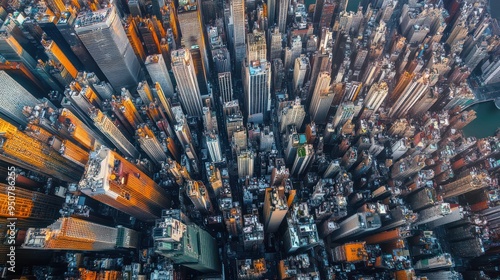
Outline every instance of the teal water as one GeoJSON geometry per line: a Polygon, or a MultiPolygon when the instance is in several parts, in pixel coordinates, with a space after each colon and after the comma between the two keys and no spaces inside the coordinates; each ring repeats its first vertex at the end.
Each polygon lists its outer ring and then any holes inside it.
{"type": "Polygon", "coordinates": [[[476,111],[477,118],[468,125],[464,127],[463,132],[465,136],[473,136],[477,138],[482,138],[494,135],[496,131],[500,126],[500,111],[495,105],[493,101],[481,103],[472,106],[468,108],[476,111]]]}

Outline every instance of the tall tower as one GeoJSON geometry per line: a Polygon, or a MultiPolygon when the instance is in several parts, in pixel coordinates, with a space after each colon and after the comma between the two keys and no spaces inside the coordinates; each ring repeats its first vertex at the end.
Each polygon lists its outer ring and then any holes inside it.
{"type": "Polygon", "coordinates": [[[268,34],[269,38],[268,38],[267,42],[269,42],[269,52],[268,50],[269,57],[269,61],[272,62],[276,59],[281,59],[283,50],[282,45],[282,34],[277,27],[273,27],[269,30],[268,34]]]}
{"type": "Polygon", "coordinates": [[[277,14],[277,27],[278,25],[279,32],[283,34],[286,33],[286,24],[289,6],[290,4],[290,0],[276,0],[278,1],[278,5],[277,9],[278,13],[277,14]]]}
{"type": "Polygon", "coordinates": [[[377,112],[381,105],[384,101],[385,100],[388,93],[388,86],[386,82],[382,82],[374,84],[373,84],[370,89],[365,100],[365,108],[363,113],[365,117],[369,117],[373,113],[377,112]]]}
{"type": "Polygon", "coordinates": [[[136,136],[138,137],[138,141],[142,149],[149,157],[152,160],[157,164],[161,162],[166,161],[167,157],[165,153],[163,145],[153,132],[150,127],[146,124],[141,124],[136,131],[136,136]]]}
{"type": "Polygon", "coordinates": [[[185,185],[186,191],[187,196],[189,197],[193,204],[196,210],[198,210],[204,213],[212,212],[213,208],[208,192],[205,186],[202,181],[187,180],[185,185]]]}
{"type": "Polygon", "coordinates": [[[220,263],[216,240],[207,232],[199,227],[195,224],[185,224],[178,215],[169,214],[173,211],[163,210],[162,218],[156,221],[156,225],[153,231],[153,238],[155,242],[155,252],[168,258],[176,264],[179,264],[201,272],[215,272],[220,271],[220,263]]]}
{"type": "Polygon", "coordinates": [[[132,143],[127,138],[122,132],[109,117],[104,114],[97,108],[93,108],[90,114],[91,119],[94,121],[94,125],[104,134],[109,141],[124,154],[134,158],[138,157],[139,153],[132,143]]]}
{"type": "Polygon", "coordinates": [[[221,98],[223,103],[233,100],[232,96],[233,94],[231,72],[225,72],[221,73],[218,73],[218,78],[219,90],[221,98]]]}
{"type": "Polygon", "coordinates": [[[294,125],[300,129],[306,114],[303,105],[301,105],[301,101],[298,96],[290,105],[282,109],[279,116],[280,128],[281,133],[284,133],[286,129],[289,125],[294,125]]]}
{"type": "Polygon", "coordinates": [[[138,241],[138,233],[127,228],[119,227],[115,228],[101,225],[87,221],[71,217],[65,217],[59,219],[51,225],[46,228],[32,228],[28,229],[22,248],[31,249],[69,250],[88,251],[94,251],[113,250],[117,247],[136,248],[138,241]]]}
{"type": "Polygon", "coordinates": [[[95,61],[117,93],[124,87],[130,89],[135,88],[140,80],[141,70],[139,62],[131,46],[121,22],[121,20],[114,6],[91,12],[82,12],[76,20],[75,27],[75,31],[95,61]]]}
{"type": "Polygon", "coordinates": [[[200,5],[198,0],[193,0],[191,1],[179,1],[177,16],[182,37],[183,47],[191,51],[191,62],[193,65],[198,82],[200,91],[204,93],[208,91],[207,84],[207,74],[209,71],[208,55],[205,43],[200,5]]]}
{"type": "Polygon", "coordinates": [[[26,117],[23,113],[23,107],[28,106],[32,107],[40,103],[37,99],[22,86],[6,73],[5,71],[1,70],[0,73],[0,84],[3,86],[0,86],[0,116],[4,116],[14,123],[18,125],[25,125],[28,123],[26,117]]]}
{"type": "Polygon", "coordinates": [[[270,87],[271,77],[271,64],[265,60],[260,61],[250,61],[248,65],[245,68],[244,82],[245,98],[245,104],[247,116],[247,122],[263,123],[268,117],[268,113],[271,108],[271,91],[270,87]]]}
{"type": "Polygon", "coordinates": [[[265,191],[265,198],[264,202],[263,213],[264,225],[266,233],[272,233],[276,232],[281,224],[287,213],[288,209],[286,197],[284,192],[284,188],[283,186],[275,188],[267,188],[265,191]]]}
{"type": "Polygon", "coordinates": [[[322,72],[317,79],[314,91],[313,92],[311,103],[309,107],[309,112],[311,116],[311,120],[318,124],[325,124],[327,116],[335,94],[331,89],[330,85],[331,77],[328,72],[322,72]]]}
{"type": "Polygon", "coordinates": [[[71,182],[76,182],[81,175],[82,171],[82,167],[65,158],[59,154],[59,152],[51,148],[48,144],[29,136],[25,133],[18,130],[15,126],[0,118],[0,143],[2,143],[2,148],[0,151],[0,158],[1,160],[21,167],[30,170],[51,176],[64,181],[71,182]]]}
{"type": "Polygon", "coordinates": [[[148,73],[152,80],[153,84],[158,83],[160,84],[161,88],[166,96],[170,98],[174,96],[174,89],[170,77],[167,67],[162,55],[158,54],[154,54],[146,57],[145,64],[148,73]]]}
{"type": "Polygon", "coordinates": [[[172,59],[172,68],[176,80],[179,93],[179,97],[183,108],[187,115],[195,117],[202,117],[202,106],[201,95],[197,80],[195,71],[192,60],[191,53],[188,49],[173,50],[171,55],[172,59]]]}
{"type": "Polygon", "coordinates": [[[247,61],[257,61],[266,60],[267,58],[267,48],[265,36],[265,33],[257,30],[258,29],[254,29],[252,33],[247,34],[247,58],[246,56],[247,61]]]}
{"type": "Polygon", "coordinates": [[[100,148],[91,154],[84,174],[79,184],[79,189],[85,194],[99,201],[141,220],[147,221],[151,221],[159,218],[163,207],[170,205],[170,201],[164,190],[157,185],[150,177],[141,171],[138,167],[105,146],[101,146],[100,148]]]}
{"type": "Polygon", "coordinates": [[[302,87],[307,75],[310,68],[309,61],[309,59],[303,54],[295,60],[293,76],[293,93],[294,93],[302,87]]]}
{"type": "Polygon", "coordinates": [[[212,162],[221,162],[222,160],[222,154],[220,144],[220,139],[218,133],[209,132],[205,135],[206,139],[207,146],[210,156],[212,160],[212,162]]]}
{"type": "Polygon", "coordinates": [[[239,178],[244,178],[247,176],[251,177],[253,176],[254,166],[254,158],[255,156],[252,150],[248,151],[242,151],[238,154],[237,158],[238,166],[238,174],[239,178]]]}
{"type": "MultiPolygon", "coordinates": [[[[60,216],[59,211],[64,200],[63,198],[29,190],[18,187],[15,188],[16,197],[16,206],[14,210],[14,215],[18,220],[18,228],[21,222],[24,225],[35,225],[39,226],[43,224],[47,225],[52,222],[60,216]]],[[[9,201],[9,197],[8,194],[10,185],[6,184],[0,183],[0,220],[11,217],[8,205],[9,201]]]]}
{"type": "Polygon", "coordinates": [[[234,70],[237,74],[242,67],[245,56],[246,46],[245,41],[246,37],[245,26],[245,20],[246,16],[245,11],[245,0],[230,0],[231,17],[233,24],[233,29],[234,29],[232,41],[234,59],[235,61],[234,70]]]}
{"type": "Polygon", "coordinates": [[[345,102],[340,105],[337,109],[335,116],[333,120],[333,126],[338,129],[338,126],[342,126],[348,120],[352,119],[354,115],[355,109],[355,105],[351,102],[345,102]]]}
{"type": "Polygon", "coordinates": [[[428,79],[424,77],[414,78],[406,87],[398,98],[393,104],[389,112],[389,117],[399,118],[408,113],[410,109],[414,106],[417,101],[429,91],[429,83],[428,79]]]}
{"type": "Polygon", "coordinates": [[[174,130],[177,137],[182,147],[184,152],[188,158],[193,168],[195,168],[195,172],[199,172],[199,161],[198,157],[194,148],[192,135],[185,117],[180,106],[171,107],[175,118],[175,123],[174,130]]]}
{"type": "Polygon", "coordinates": [[[300,147],[297,149],[297,153],[291,172],[293,176],[295,176],[300,177],[306,170],[312,160],[314,156],[314,152],[313,145],[309,144],[307,144],[300,147]]]}

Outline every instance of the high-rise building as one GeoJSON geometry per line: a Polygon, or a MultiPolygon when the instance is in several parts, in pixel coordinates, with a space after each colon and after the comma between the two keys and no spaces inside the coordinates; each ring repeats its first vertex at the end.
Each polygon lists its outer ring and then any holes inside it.
{"type": "Polygon", "coordinates": [[[300,55],[302,51],[302,41],[301,36],[296,35],[298,36],[294,36],[290,37],[289,42],[289,46],[285,49],[284,64],[285,70],[293,69],[295,61],[300,55]]]}
{"type": "Polygon", "coordinates": [[[19,228],[21,223],[30,226],[39,225],[47,225],[52,222],[60,216],[59,211],[64,200],[63,198],[25,189],[20,187],[16,187],[15,192],[16,196],[14,213],[12,216],[9,210],[9,198],[8,194],[9,190],[9,185],[0,183],[0,219],[4,218],[8,218],[13,216],[17,218],[19,224],[17,225],[19,228]]]}
{"type": "Polygon", "coordinates": [[[113,250],[118,247],[127,248],[136,248],[139,240],[137,232],[127,228],[121,227],[115,228],[98,224],[84,220],[71,217],[62,217],[46,228],[29,228],[26,233],[25,240],[21,247],[26,249],[59,250],[96,251],[113,250]]]}
{"type": "Polygon", "coordinates": [[[162,218],[156,221],[156,225],[153,231],[153,238],[155,241],[155,252],[168,258],[176,264],[180,264],[189,268],[202,272],[216,272],[220,271],[220,260],[216,240],[207,232],[199,227],[195,224],[187,224],[179,217],[170,213],[171,211],[164,210],[162,218]]]}
{"type": "Polygon", "coordinates": [[[482,72],[482,74],[481,79],[483,84],[492,84],[500,82],[500,59],[496,59],[496,61],[491,62],[487,67],[486,66],[482,72]]]}
{"type": "Polygon", "coordinates": [[[276,188],[267,188],[265,191],[265,196],[263,209],[264,225],[266,233],[273,233],[277,231],[282,222],[285,217],[288,210],[287,202],[283,186],[276,188]]]}
{"type": "Polygon", "coordinates": [[[222,157],[222,153],[220,145],[220,139],[218,134],[212,132],[205,134],[207,146],[212,162],[221,162],[223,158],[222,157]]]}
{"type": "Polygon", "coordinates": [[[301,105],[301,101],[298,96],[294,101],[289,102],[288,106],[284,107],[279,114],[278,118],[280,123],[280,132],[283,133],[289,125],[295,125],[299,130],[302,126],[306,113],[303,105],[301,105]]]}
{"type": "Polygon", "coordinates": [[[311,117],[311,120],[318,124],[323,124],[327,121],[326,119],[335,94],[331,89],[330,83],[331,79],[329,72],[322,72],[317,79],[315,87],[309,108],[309,113],[311,117]]]}
{"type": "Polygon", "coordinates": [[[231,0],[230,3],[231,22],[233,23],[233,32],[232,43],[234,59],[235,63],[234,70],[237,74],[243,66],[243,64],[245,57],[246,48],[245,39],[246,39],[245,24],[246,17],[245,10],[245,0],[231,0]]]}
{"type": "Polygon", "coordinates": [[[97,200],[132,216],[145,221],[151,221],[160,217],[161,211],[165,206],[170,204],[170,201],[164,190],[157,185],[150,177],[143,172],[134,164],[130,162],[105,146],[101,146],[100,148],[91,154],[84,174],[79,184],[79,189],[85,194],[97,200]]]}
{"type": "MultiPolygon", "coordinates": [[[[282,34],[277,27],[273,27],[269,30],[268,34],[268,38],[267,40],[269,47],[268,53],[269,57],[269,61],[273,62],[276,59],[281,59],[283,50],[282,45],[282,34]]],[[[271,0],[274,1],[276,0],[271,0]]]]}
{"type": "Polygon", "coordinates": [[[53,65],[57,65],[60,74],[63,78],[67,79],[67,82],[59,81],[62,85],[69,83],[69,80],[76,78],[78,73],[78,70],[68,56],[66,56],[57,43],[51,40],[42,40],[42,44],[45,48],[45,52],[49,58],[53,63],[53,65]]]}
{"type": "Polygon", "coordinates": [[[372,85],[365,99],[365,107],[363,113],[363,117],[364,115],[367,119],[372,114],[378,111],[378,110],[384,101],[388,93],[388,86],[386,82],[381,82],[372,85]]]}
{"type": "Polygon", "coordinates": [[[210,199],[208,192],[205,186],[202,181],[187,180],[185,186],[187,196],[189,197],[194,206],[196,210],[206,213],[213,212],[213,206],[210,199]]]}
{"type": "Polygon", "coordinates": [[[193,66],[194,72],[196,75],[200,92],[205,93],[207,92],[207,73],[209,73],[209,66],[207,49],[205,43],[203,28],[202,17],[200,8],[200,4],[198,0],[191,1],[183,1],[179,2],[177,10],[177,17],[179,24],[180,31],[182,36],[183,47],[191,52],[191,57],[190,62],[193,66]]]}
{"type": "Polygon", "coordinates": [[[276,20],[278,28],[280,33],[284,34],[288,31],[286,29],[288,10],[289,10],[290,0],[276,0],[278,1],[277,10],[277,18],[276,20]]]}
{"type": "Polygon", "coordinates": [[[473,171],[465,172],[465,173],[457,179],[447,184],[445,184],[439,187],[439,194],[444,198],[448,198],[453,197],[467,193],[471,191],[487,187],[493,184],[493,180],[486,171],[473,171]]]}
{"type": "Polygon", "coordinates": [[[233,90],[232,85],[231,72],[224,72],[222,73],[218,73],[218,78],[219,92],[223,103],[233,100],[233,90]]]}
{"type": "Polygon", "coordinates": [[[309,60],[305,55],[301,54],[295,61],[294,67],[293,78],[293,85],[292,83],[294,93],[296,92],[302,87],[310,69],[309,60]]]}
{"type": "Polygon", "coordinates": [[[389,116],[394,118],[398,118],[403,116],[407,114],[411,108],[423,96],[429,91],[429,82],[427,78],[423,76],[418,78],[416,77],[406,86],[397,99],[393,103],[391,108],[389,112],[389,116]]]}
{"type": "Polygon", "coordinates": [[[261,61],[267,59],[267,47],[266,42],[265,33],[256,29],[254,29],[252,33],[247,33],[247,55],[246,57],[247,61],[261,61]]]}
{"type": "Polygon", "coordinates": [[[170,98],[174,96],[174,90],[166,64],[164,60],[162,55],[158,54],[147,56],[145,62],[145,66],[153,84],[159,83],[165,95],[170,98]]]}
{"type": "Polygon", "coordinates": [[[333,126],[337,128],[337,127],[341,126],[349,120],[353,118],[355,110],[355,105],[351,102],[345,102],[347,103],[342,103],[337,109],[336,113],[333,120],[333,126]]]}
{"type": "Polygon", "coordinates": [[[219,48],[217,49],[212,51],[212,55],[215,68],[215,70],[218,73],[231,72],[231,60],[229,52],[226,48],[219,48]]]}
{"type": "Polygon", "coordinates": [[[90,113],[90,117],[94,122],[94,124],[109,141],[124,154],[131,157],[135,158],[140,154],[137,150],[127,137],[115,124],[108,116],[104,114],[97,108],[93,108],[90,113]]]}
{"type": "Polygon", "coordinates": [[[162,144],[158,138],[152,130],[147,124],[140,124],[136,131],[136,136],[138,137],[138,141],[142,149],[149,157],[152,160],[157,164],[161,162],[166,161],[167,157],[165,153],[164,148],[162,144]]]}
{"type": "Polygon", "coordinates": [[[75,32],[115,90],[119,92],[124,87],[130,89],[135,88],[140,80],[141,72],[140,64],[128,39],[118,14],[115,7],[111,6],[106,8],[91,12],[82,12],[75,21],[75,32]]]}
{"type": "Polygon", "coordinates": [[[174,130],[178,140],[183,148],[184,153],[187,155],[194,169],[198,170],[199,160],[193,144],[193,138],[186,119],[184,115],[180,106],[176,106],[172,108],[175,119],[175,123],[174,130]]]}
{"type": "Polygon", "coordinates": [[[191,52],[187,49],[178,49],[171,52],[172,62],[172,68],[177,84],[177,88],[179,92],[179,97],[183,108],[187,115],[195,117],[202,117],[202,107],[201,94],[197,80],[195,70],[192,61],[191,52]]]}
{"type": "Polygon", "coordinates": [[[26,125],[28,122],[26,117],[23,113],[23,107],[28,106],[32,107],[40,103],[36,98],[4,71],[2,69],[0,72],[0,82],[2,85],[0,88],[0,116],[7,118],[14,123],[18,125],[26,125]]]}
{"type": "Polygon", "coordinates": [[[270,63],[265,60],[259,61],[250,61],[244,70],[244,78],[245,104],[247,116],[247,122],[262,123],[269,117],[268,114],[271,108],[271,67],[270,63]]]}
{"type": "Polygon", "coordinates": [[[64,181],[71,182],[76,182],[82,173],[82,167],[61,155],[58,150],[51,148],[49,144],[35,138],[30,137],[27,133],[19,131],[15,126],[0,118],[0,136],[3,144],[0,153],[0,160],[19,166],[23,168],[51,176],[64,181]]]}
{"type": "Polygon", "coordinates": [[[101,70],[84,45],[78,36],[73,35],[76,21],[76,16],[72,13],[66,10],[57,15],[53,15],[48,13],[40,13],[39,17],[37,17],[37,22],[41,29],[47,34],[49,38],[55,42],[62,51],[69,59],[74,64],[77,69],[83,68],[88,71],[95,73],[100,79],[104,79],[105,77],[101,70]]]}
{"type": "Polygon", "coordinates": [[[254,172],[254,160],[255,156],[252,150],[245,150],[244,151],[240,151],[240,152],[237,157],[238,169],[238,174],[239,178],[246,178],[247,176],[252,177],[254,172]]]}
{"type": "Polygon", "coordinates": [[[307,144],[300,147],[297,150],[297,154],[291,170],[292,175],[295,176],[300,177],[306,170],[309,165],[312,161],[314,157],[314,152],[313,145],[309,144],[307,144]]]}

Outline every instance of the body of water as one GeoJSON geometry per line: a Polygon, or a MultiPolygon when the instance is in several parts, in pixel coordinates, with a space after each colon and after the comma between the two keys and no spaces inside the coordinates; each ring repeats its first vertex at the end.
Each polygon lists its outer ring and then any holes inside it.
{"type": "Polygon", "coordinates": [[[495,105],[493,101],[490,101],[482,103],[476,104],[468,108],[476,111],[477,118],[464,128],[463,131],[465,136],[473,136],[477,138],[483,138],[489,136],[493,136],[498,128],[500,127],[500,111],[495,105]]]}

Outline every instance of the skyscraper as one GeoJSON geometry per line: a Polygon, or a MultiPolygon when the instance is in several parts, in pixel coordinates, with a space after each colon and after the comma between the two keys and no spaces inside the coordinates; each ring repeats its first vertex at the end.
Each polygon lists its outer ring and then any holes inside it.
{"type": "Polygon", "coordinates": [[[277,16],[277,25],[280,33],[284,34],[287,30],[286,31],[286,26],[288,11],[290,3],[290,0],[276,0],[278,1],[277,10],[278,11],[277,16]]]}
{"type": "Polygon", "coordinates": [[[215,133],[211,132],[210,132],[205,135],[206,139],[207,146],[212,162],[221,162],[222,160],[222,151],[221,151],[219,135],[215,133]]]}
{"type": "Polygon", "coordinates": [[[333,126],[336,128],[343,125],[346,121],[352,119],[354,115],[355,107],[353,103],[351,102],[345,102],[347,103],[342,103],[337,109],[336,113],[333,120],[333,126]]]}
{"type": "Polygon", "coordinates": [[[28,106],[32,107],[40,103],[37,99],[22,86],[6,73],[5,71],[1,70],[0,73],[0,84],[2,85],[0,88],[0,115],[5,117],[19,125],[24,125],[28,122],[26,117],[23,113],[23,107],[28,106]]]}
{"type": "Polygon", "coordinates": [[[293,93],[297,92],[303,85],[310,68],[309,60],[305,55],[301,54],[295,61],[294,67],[293,78],[293,93]]]}
{"type": "Polygon", "coordinates": [[[209,67],[207,49],[205,43],[200,5],[199,0],[191,0],[187,1],[180,1],[178,5],[177,16],[182,37],[183,47],[184,47],[191,52],[191,58],[190,63],[193,64],[199,87],[200,92],[205,93],[207,92],[207,73],[209,73],[209,67]]]}
{"type": "Polygon", "coordinates": [[[195,148],[194,148],[192,135],[185,117],[180,106],[171,107],[175,118],[175,123],[174,130],[177,137],[182,147],[184,152],[187,156],[190,161],[190,163],[196,171],[198,170],[199,160],[195,148]]]}
{"type": "Polygon", "coordinates": [[[84,220],[71,217],[65,217],[59,219],[51,225],[46,228],[29,228],[26,235],[22,248],[31,249],[71,250],[84,251],[95,251],[112,250],[117,247],[132,248],[136,248],[138,241],[138,234],[134,231],[127,228],[119,227],[115,228],[98,224],[84,220]]]}
{"type": "Polygon", "coordinates": [[[142,124],[137,127],[136,133],[137,138],[138,136],[138,141],[140,145],[142,150],[148,155],[151,160],[158,164],[161,162],[166,161],[167,157],[165,153],[163,144],[161,142],[162,140],[165,141],[166,139],[158,139],[158,138],[148,124],[142,124]]]}
{"type": "Polygon", "coordinates": [[[399,96],[394,102],[389,112],[389,116],[393,118],[398,118],[403,116],[408,113],[410,109],[414,106],[416,102],[424,96],[429,90],[429,83],[428,79],[424,76],[420,77],[415,77],[404,89],[399,96]]]}
{"type": "Polygon", "coordinates": [[[259,61],[267,59],[267,47],[266,42],[265,33],[258,30],[254,29],[252,33],[247,33],[247,55],[246,57],[247,61],[259,61]]]}
{"type": "Polygon", "coordinates": [[[233,36],[232,41],[234,60],[235,62],[234,69],[238,74],[242,67],[245,56],[246,47],[245,42],[246,37],[245,28],[245,21],[246,17],[245,10],[245,0],[230,0],[230,5],[231,17],[233,25],[233,36]]]}
{"type": "Polygon", "coordinates": [[[82,167],[76,164],[60,155],[58,151],[50,147],[47,143],[29,136],[24,132],[19,131],[15,126],[0,118],[0,141],[2,144],[2,149],[0,152],[0,159],[11,164],[14,164],[23,168],[51,176],[64,181],[71,182],[76,182],[81,175],[82,171],[82,167]]]}
{"type": "Polygon", "coordinates": [[[92,12],[82,12],[75,21],[75,31],[114,89],[118,92],[124,87],[130,89],[135,88],[140,80],[141,70],[139,62],[133,51],[115,7],[111,6],[103,9],[92,12]]]}
{"type": "Polygon", "coordinates": [[[272,233],[276,232],[281,224],[287,213],[288,209],[286,197],[284,191],[284,187],[279,187],[275,188],[267,188],[265,191],[265,196],[263,209],[263,213],[264,225],[266,233],[272,233]]]}
{"type": "Polygon", "coordinates": [[[249,150],[249,151],[244,150],[239,153],[237,157],[238,169],[238,174],[239,178],[244,178],[247,176],[252,177],[254,172],[254,159],[255,155],[254,155],[253,151],[249,150]]]}
{"type": "Polygon", "coordinates": [[[232,85],[231,72],[224,72],[222,73],[218,73],[218,82],[220,95],[223,103],[233,100],[233,92],[232,85]]]}
{"type": "Polygon", "coordinates": [[[179,92],[179,97],[183,108],[187,115],[195,117],[202,117],[202,105],[200,89],[196,77],[196,75],[192,60],[191,53],[188,49],[178,49],[171,52],[172,62],[172,68],[177,84],[177,88],[179,92]]]}
{"type": "Polygon", "coordinates": [[[220,263],[216,240],[207,232],[199,227],[195,224],[187,224],[177,215],[173,215],[170,211],[164,210],[162,218],[156,221],[156,225],[153,231],[153,238],[155,241],[155,252],[168,258],[176,264],[180,264],[195,270],[202,272],[215,272],[220,271],[220,263]]]}
{"type": "Polygon", "coordinates": [[[166,64],[164,60],[162,55],[158,54],[150,55],[150,56],[146,57],[145,64],[148,73],[152,80],[153,84],[158,83],[160,84],[161,88],[166,96],[170,98],[174,96],[174,90],[166,64]]]}
{"type": "Polygon", "coordinates": [[[108,116],[104,114],[97,108],[93,108],[90,113],[90,117],[94,122],[94,124],[108,140],[124,154],[131,157],[138,157],[139,153],[132,143],[127,138],[127,137],[115,124],[108,116]]]}
{"type": "Polygon", "coordinates": [[[305,171],[314,157],[314,152],[313,145],[309,144],[307,144],[300,147],[297,150],[297,154],[291,170],[292,175],[295,176],[300,177],[305,171]]]}
{"type": "Polygon", "coordinates": [[[302,124],[305,117],[306,113],[299,97],[294,100],[296,101],[291,101],[289,105],[283,108],[279,114],[278,118],[280,123],[280,129],[281,133],[285,132],[286,128],[290,125],[294,125],[298,128],[302,127],[302,124]]]}
{"type": "Polygon", "coordinates": [[[99,201],[124,212],[132,216],[145,221],[151,221],[160,217],[161,209],[171,203],[163,189],[159,187],[156,183],[136,166],[105,146],[101,146],[100,148],[91,154],[84,174],[79,184],[79,189],[85,194],[99,201]]]}
{"type": "Polygon", "coordinates": [[[187,180],[185,186],[187,196],[189,197],[195,208],[195,209],[204,213],[208,213],[213,211],[213,206],[210,200],[208,192],[205,186],[202,181],[187,180]]]}
{"type": "Polygon", "coordinates": [[[334,97],[335,93],[331,89],[330,84],[331,78],[329,72],[322,72],[317,79],[314,91],[312,96],[311,103],[309,107],[309,113],[311,117],[311,120],[318,124],[324,124],[334,97]]]}
{"type": "Polygon", "coordinates": [[[268,118],[268,114],[271,108],[271,90],[270,86],[271,78],[271,64],[265,60],[260,61],[250,61],[244,70],[244,78],[245,104],[247,116],[247,122],[261,123],[268,118]]]}
{"type": "Polygon", "coordinates": [[[388,93],[388,86],[386,82],[381,82],[379,83],[373,84],[370,89],[365,100],[363,116],[367,118],[372,114],[376,112],[377,112],[381,105],[384,101],[388,93]]]}

